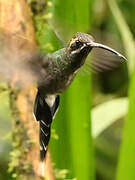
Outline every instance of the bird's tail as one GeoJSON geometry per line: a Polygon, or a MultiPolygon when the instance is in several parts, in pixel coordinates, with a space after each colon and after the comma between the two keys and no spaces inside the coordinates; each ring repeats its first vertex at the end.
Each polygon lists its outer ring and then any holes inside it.
{"type": "Polygon", "coordinates": [[[42,119],[40,122],[40,133],[39,131],[40,135],[39,133],[40,143],[40,157],[42,161],[45,159],[46,154],[48,145],[50,138],[50,127],[51,129],[50,125],[47,126],[42,119]]]}
{"type": "Polygon", "coordinates": [[[35,100],[34,109],[34,114],[36,118],[37,122],[38,120],[40,124],[40,133],[39,137],[40,141],[40,155],[42,162],[45,158],[48,146],[49,140],[50,140],[51,126],[52,121],[55,113],[58,107],[59,103],[59,96],[53,95],[54,96],[50,95],[44,97],[46,98],[43,98],[39,92],[38,90],[38,92],[35,100]]]}

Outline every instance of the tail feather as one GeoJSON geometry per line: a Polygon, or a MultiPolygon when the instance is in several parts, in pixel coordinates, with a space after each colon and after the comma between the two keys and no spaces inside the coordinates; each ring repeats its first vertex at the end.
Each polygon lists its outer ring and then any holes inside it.
{"type": "Polygon", "coordinates": [[[50,127],[45,127],[47,128],[43,127],[45,128],[41,127],[44,125],[40,122],[40,136],[39,134],[40,138],[40,157],[42,161],[44,160],[47,150],[49,141],[50,139],[50,133],[51,135],[50,131],[50,127]]]}
{"type": "Polygon", "coordinates": [[[41,96],[39,92],[38,92],[35,100],[34,107],[34,114],[36,118],[37,121],[39,121],[43,120],[46,124],[46,125],[50,126],[48,125],[51,124],[52,120],[52,114],[51,109],[47,103],[46,103],[45,99],[41,96]]]}
{"type": "Polygon", "coordinates": [[[48,100],[49,96],[47,96],[44,98],[40,94],[38,91],[35,101],[34,108],[34,114],[36,118],[37,122],[38,120],[40,124],[40,136],[39,134],[40,140],[40,157],[42,161],[45,159],[46,154],[48,146],[49,140],[50,140],[51,128],[51,124],[55,113],[58,107],[59,103],[59,96],[53,96],[55,97],[52,106],[49,106],[49,105],[46,100],[46,98],[47,97],[48,100]]]}

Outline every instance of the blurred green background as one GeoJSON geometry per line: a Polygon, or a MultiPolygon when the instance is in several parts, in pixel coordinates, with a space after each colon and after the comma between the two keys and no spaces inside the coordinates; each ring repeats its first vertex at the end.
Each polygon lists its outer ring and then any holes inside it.
{"type": "MultiPolygon", "coordinates": [[[[76,0],[27,0],[32,9],[37,41],[42,52],[52,52],[64,46],[66,42],[70,39],[75,32],[84,32],[92,34],[97,41],[110,46],[118,51],[123,53],[128,59],[128,63],[121,64],[118,68],[105,72],[96,74],[84,73],[83,72],[78,75],[70,87],[61,97],[61,102],[59,110],[53,123],[52,136],[50,144],[50,148],[56,179],[89,180],[135,180],[135,110],[134,106],[135,98],[135,70],[134,66],[135,54],[135,46],[134,42],[135,28],[135,1],[131,0],[76,0]]],[[[9,153],[11,149],[11,140],[10,136],[11,130],[11,118],[9,106],[8,92],[5,91],[0,93],[0,123],[0,180],[11,180],[11,176],[7,171],[10,158],[9,153]]],[[[104,58],[104,55],[99,53],[97,58],[104,58]]]]}

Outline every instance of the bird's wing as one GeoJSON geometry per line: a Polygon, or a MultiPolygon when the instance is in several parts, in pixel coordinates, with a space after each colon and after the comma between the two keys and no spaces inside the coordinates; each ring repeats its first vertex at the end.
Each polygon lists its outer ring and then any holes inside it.
{"type": "Polygon", "coordinates": [[[44,98],[41,96],[39,92],[38,92],[35,100],[34,109],[34,114],[36,118],[37,122],[38,120],[40,124],[40,155],[42,162],[45,158],[46,152],[47,152],[47,148],[50,138],[50,134],[51,124],[54,116],[59,105],[59,101],[60,101],[59,95],[49,95],[44,98]]]}
{"type": "Polygon", "coordinates": [[[112,71],[119,67],[121,63],[122,64],[127,61],[125,61],[116,55],[111,53],[112,52],[106,51],[103,49],[99,49],[93,48],[92,52],[90,54],[87,59],[85,63],[81,68],[80,70],[80,74],[86,74],[92,72],[97,72],[99,73],[108,71],[112,71]]]}

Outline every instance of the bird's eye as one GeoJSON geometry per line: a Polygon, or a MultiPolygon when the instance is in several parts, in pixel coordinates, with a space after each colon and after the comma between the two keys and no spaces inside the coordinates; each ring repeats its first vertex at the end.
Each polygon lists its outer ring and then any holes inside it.
{"type": "Polygon", "coordinates": [[[71,49],[74,50],[79,48],[84,44],[78,40],[76,41],[71,45],[71,49]]]}

